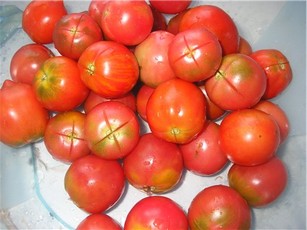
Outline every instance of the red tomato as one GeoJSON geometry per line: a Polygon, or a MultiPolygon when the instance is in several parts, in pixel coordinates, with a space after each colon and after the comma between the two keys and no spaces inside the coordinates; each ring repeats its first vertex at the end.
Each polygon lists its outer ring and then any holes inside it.
{"type": "Polygon", "coordinates": [[[92,152],[97,155],[105,159],[118,159],[127,155],[135,147],[138,142],[140,134],[140,126],[136,114],[127,106],[122,103],[114,101],[108,101],[99,104],[90,110],[86,117],[85,124],[85,137],[92,152]]]}
{"type": "Polygon", "coordinates": [[[268,205],[275,201],[282,193],[285,189],[287,184],[288,177],[286,168],[283,162],[278,157],[274,157],[265,163],[255,166],[244,166],[233,164],[228,173],[228,180],[230,187],[231,187],[241,194],[242,197],[248,202],[250,206],[255,207],[260,207],[268,205]]]}
{"type": "Polygon", "coordinates": [[[153,229],[182,230],[188,230],[188,224],[186,215],[180,206],[175,202],[169,198],[161,196],[150,196],[142,199],[134,205],[128,214],[124,226],[124,230],[149,229],[153,229]]]}
{"type": "Polygon", "coordinates": [[[62,17],[56,24],[53,33],[53,37],[54,45],[61,55],[77,60],[85,49],[90,45],[103,39],[102,32],[99,26],[92,17],[90,17],[87,13],[81,12],[83,13],[72,13],[62,17]]]}
{"type": "Polygon", "coordinates": [[[221,64],[216,74],[205,82],[205,88],[208,96],[216,105],[225,110],[235,110],[249,108],[258,103],[263,95],[266,88],[266,77],[263,70],[259,64],[247,55],[237,53],[224,56],[221,64]]]}
{"type": "Polygon", "coordinates": [[[223,51],[223,56],[232,53],[237,53],[239,45],[239,37],[238,30],[234,22],[230,16],[222,9],[216,6],[210,5],[201,5],[192,8],[187,11],[180,22],[179,31],[183,31],[188,29],[192,27],[203,27],[207,29],[211,32],[217,37],[221,44],[223,51]]]}
{"type": "Polygon", "coordinates": [[[189,225],[191,230],[206,229],[227,229],[231,230],[236,229],[249,229],[251,226],[251,221],[252,217],[250,208],[247,203],[240,195],[240,194],[233,189],[227,186],[221,185],[214,185],[204,189],[197,194],[192,201],[189,208],[188,213],[188,217],[189,225]]]}
{"type": "Polygon", "coordinates": [[[122,229],[120,225],[111,217],[106,214],[102,213],[98,213],[100,214],[92,214],[88,216],[77,226],[76,230],[100,230],[98,229],[104,230],[102,229],[109,230],[120,230],[122,229]]]}
{"type": "Polygon", "coordinates": [[[88,9],[88,13],[98,24],[101,28],[101,18],[104,7],[109,0],[91,0],[88,9]]]}
{"type": "Polygon", "coordinates": [[[33,84],[34,91],[36,96],[43,106],[49,110],[54,111],[68,111],[73,109],[80,105],[86,98],[89,92],[89,90],[80,79],[80,74],[77,63],[71,59],[63,56],[58,56],[50,58],[43,63],[38,71],[36,72],[33,84]]]}
{"type": "Polygon", "coordinates": [[[170,66],[171,66],[176,76],[186,81],[195,82],[204,80],[210,77],[215,74],[219,67],[221,63],[222,59],[222,50],[219,42],[217,39],[217,37],[208,30],[204,28],[196,28],[194,29],[190,29],[176,34],[172,42],[170,43],[168,53],[170,66]]]}
{"type": "Polygon", "coordinates": [[[100,213],[105,211],[112,207],[120,199],[125,187],[125,179],[122,167],[118,161],[112,160],[106,160],[92,154],[80,158],[74,161],[67,170],[64,180],[65,189],[72,201],[81,209],[90,213],[100,213]]]}
{"type": "Polygon", "coordinates": [[[167,141],[168,141],[180,144],[186,143],[192,140],[202,129],[206,120],[206,104],[204,96],[200,89],[192,83],[176,78],[162,83],[157,87],[149,99],[147,105],[146,111],[148,124],[153,134],[167,141]]]}
{"type": "Polygon", "coordinates": [[[267,85],[266,90],[263,96],[263,99],[270,99],[277,96],[284,91],[291,82],[293,77],[292,72],[291,66],[285,55],[279,51],[274,49],[265,49],[263,50],[258,50],[254,52],[250,55],[253,59],[257,61],[264,70],[266,74],[267,80],[267,85]]]}
{"type": "Polygon", "coordinates": [[[152,29],[154,20],[153,15],[151,9],[148,4],[144,1],[124,0],[120,0],[116,1],[110,1],[104,6],[101,18],[101,27],[106,37],[110,40],[118,42],[122,44],[131,46],[139,44],[141,42],[148,36],[152,29]]]}
{"type": "Polygon", "coordinates": [[[137,82],[139,74],[139,67],[135,56],[128,48],[121,44],[111,41],[100,41],[91,45],[83,52],[78,61],[78,64],[82,80],[88,87],[90,89],[101,96],[109,98],[114,98],[123,96],[131,90],[137,82]]]}
{"type": "Polygon", "coordinates": [[[168,52],[170,44],[173,42],[174,35],[166,31],[155,31],[150,34],[146,39],[136,46],[134,53],[137,59],[140,69],[140,79],[142,82],[150,87],[155,88],[161,83],[165,81],[176,77],[174,72],[170,65],[169,60],[168,52]]]}
{"type": "Polygon", "coordinates": [[[47,125],[44,136],[44,142],[46,147],[48,151],[55,159],[60,160],[67,163],[72,162],[77,159],[90,153],[89,148],[84,136],[84,131],[85,115],[78,111],[67,111],[69,112],[59,113],[50,119],[47,125]]]}
{"type": "Polygon", "coordinates": [[[219,143],[219,125],[213,122],[208,121],[204,127],[201,133],[193,140],[187,144],[179,145],[183,158],[185,167],[192,172],[200,175],[207,176],[215,174],[224,168],[228,160],[224,152],[222,152],[219,143]]]}
{"type": "Polygon", "coordinates": [[[5,80],[1,88],[0,95],[0,141],[3,143],[12,147],[20,147],[40,140],[44,135],[49,117],[48,111],[42,107],[42,106],[37,100],[30,85],[23,83],[19,83],[9,80],[5,80]]]}
{"type": "Polygon", "coordinates": [[[35,43],[44,44],[52,43],[53,41],[52,34],[53,36],[53,31],[58,20],[60,20],[62,16],[66,15],[67,13],[63,0],[52,0],[48,1],[34,0],[28,4],[23,13],[22,18],[22,28],[35,43]]]}
{"type": "Polygon", "coordinates": [[[167,24],[165,16],[160,12],[156,9],[150,5],[150,6],[152,13],[154,21],[153,24],[152,31],[156,31],[163,30],[165,31],[167,27],[167,24]]]}
{"type": "Polygon", "coordinates": [[[269,114],[273,116],[279,127],[280,133],[280,143],[282,143],[285,141],[289,134],[290,128],[290,122],[286,114],[283,109],[276,104],[270,101],[264,100],[262,100],[252,108],[260,110],[269,114]]]}
{"type": "Polygon", "coordinates": [[[179,33],[179,29],[180,23],[184,15],[189,9],[187,9],[177,14],[170,18],[167,25],[167,29],[166,30],[171,33],[175,35],[178,33],[179,33]]]}
{"type": "Polygon", "coordinates": [[[12,80],[17,82],[26,83],[32,85],[35,74],[38,70],[44,61],[51,57],[55,56],[50,49],[42,45],[38,44],[28,44],[21,47],[16,51],[11,60],[10,65],[10,72],[12,80]]]}
{"type": "Polygon", "coordinates": [[[142,85],[138,92],[136,96],[136,105],[137,111],[141,118],[145,121],[147,121],[147,117],[146,112],[147,105],[149,98],[152,94],[154,92],[154,88],[152,88],[146,85],[142,85]]]}
{"type": "Polygon", "coordinates": [[[252,52],[252,48],[248,41],[242,37],[241,36],[239,42],[239,46],[238,53],[239,53],[247,55],[250,55],[252,52]]]}
{"type": "Polygon", "coordinates": [[[191,3],[193,1],[191,0],[179,0],[181,1],[175,0],[149,0],[150,4],[160,12],[162,13],[169,14],[176,14],[181,12],[187,9],[191,3]]]}
{"type": "Polygon", "coordinates": [[[145,133],[140,139],[137,145],[124,159],[123,166],[125,175],[130,184],[137,188],[146,192],[149,194],[154,193],[161,193],[169,191],[175,187],[178,183],[180,181],[183,170],[183,159],[180,150],[176,144],[162,140],[163,139],[158,138],[151,133],[145,133]]]}
{"type": "Polygon", "coordinates": [[[251,166],[264,163],[274,156],[275,153],[278,148],[280,141],[280,135],[279,128],[275,120],[271,115],[256,109],[245,109],[232,112],[223,119],[220,126],[220,145],[222,150],[233,163],[247,166],[251,166]]]}

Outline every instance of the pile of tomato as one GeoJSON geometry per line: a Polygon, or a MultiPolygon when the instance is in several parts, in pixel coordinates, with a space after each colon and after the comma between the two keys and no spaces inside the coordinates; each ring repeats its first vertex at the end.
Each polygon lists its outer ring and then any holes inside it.
{"type": "Polygon", "coordinates": [[[251,208],[271,205],[283,192],[287,184],[287,168],[277,155],[278,147],[288,138],[289,122],[284,110],[270,100],[283,92],[292,80],[291,66],[284,54],[275,49],[253,50],[247,40],[240,36],[236,25],[229,14],[219,7],[205,4],[189,8],[192,0],[180,1],[115,1],[105,0],[89,2],[88,10],[81,12],[67,12],[63,0],[47,1],[34,1],[29,3],[23,13],[22,22],[23,29],[34,42],[20,47],[11,60],[10,73],[11,79],[4,82],[1,89],[0,138],[2,143],[16,148],[43,140],[49,153],[56,159],[70,165],[64,179],[65,189],[72,201],[81,209],[89,213],[85,220],[81,220],[78,229],[91,229],[96,226],[102,229],[250,229],[252,221],[251,208]],[[228,179],[229,185],[213,185],[205,188],[196,195],[187,211],[163,194],[179,189],[184,170],[189,170],[205,179],[222,171],[229,163],[228,179]],[[149,195],[140,201],[129,211],[123,227],[106,213],[123,195],[128,183],[149,195]],[[59,54],[55,55],[46,45],[52,43],[59,54]],[[171,15],[170,21],[166,21],[165,14],[171,15]]]}

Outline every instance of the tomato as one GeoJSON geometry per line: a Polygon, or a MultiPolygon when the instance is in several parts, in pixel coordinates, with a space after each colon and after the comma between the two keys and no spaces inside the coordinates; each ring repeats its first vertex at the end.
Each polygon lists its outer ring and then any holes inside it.
{"type": "Polygon", "coordinates": [[[275,97],[283,92],[291,82],[293,77],[292,72],[291,66],[288,60],[284,54],[278,50],[274,49],[266,49],[262,50],[258,50],[254,52],[250,55],[253,59],[257,61],[264,70],[266,74],[267,80],[267,87],[265,92],[262,99],[270,99],[275,97]]]}
{"type": "Polygon", "coordinates": [[[232,165],[228,173],[228,180],[230,187],[231,187],[241,194],[242,197],[248,202],[250,206],[255,207],[262,207],[270,204],[279,198],[282,193],[286,188],[288,177],[286,167],[280,158],[274,157],[265,163],[255,166],[250,166],[232,165]]]}
{"type": "Polygon", "coordinates": [[[252,48],[248,41],[244,38],[240,36],[238,53],[243,53],[241,54],[249,55],[253,52],[252,49],[252,48]]]}
{"type": "Polygon", "coordinates": [[[49,119],[49,115],[47,110],[43,108],[36,98],[31,86],[25,83],[19,83],[9,80],[5,80],[1,88],[0,95],[0,141],[3,143],[12,147],[21,147],[30,143],[36,142],[42,139],[49,119]]]}
{"type": "Polygon", "coordinates": [[[90,153],[88,145],[85,139],[84,134],[85,114],[78,111],[70,111],[66,112],[57,114],[50,119],[47,125],[44,136],[44,142],[46,147],[48,151],[55,159],[60,160],[67,163],[72,162],[77,159],[90,153]]]}
{"type": "Polygon", "coordinates": [[[153,22],[152,31],[157,31],[161,30],[165,31],[167,27],[167,24],[165,16],[160,12],[156,9],[150,5],[150,6],[152,13],[154,21],[153,22]]]}
{"type": "Polygon", "coordinates": [[[256,109],[243,109],[229,113],[222,121],[220,127],[220,145],[223,152],[227,155],[228,159],[236,164],[251,166],[264,163],[274,156],[278,148],[280,141],[280,135],[279,128],[275,120],[271,115],[256,109]]]}
{"type": "Polygon", "coordinates": [[[147,121],[147,117],[146,112],[147,105],[149,98],[152,94],[154,92],[154,88],[152,88],[146,85],[142,85],[138,92],[137,91],[136,100],[136,105],[137,111],[140,117],[145,121],[147,121]]]}
{"type": "Polygon", "coordinates": [[[180,144],[186,143],[192,140],[202,129],[206,120],[206,104],[204,96],[200,89],[192,83],[176,78],[162,83],[155,89],[148,101],[146,110],[147,120],[151,131],[155,135],[167,141],[180,144]]]}
{"type": "Polygon", "coordinates": [[[230,54],[223,57],[222,63],[214,76],[208,79],[205,83],[205,88],[208,96],[216,105],[225,110],[235,110],[249,108],[259,102],[265,91],[266,87],[266,77],[263,70],[259,64],[247,55],[236,53],[238,54],[230,54]]]}
{"type": "Polygon", "coordinates": [[[191,230],[202,229],[250,229],[252,217],[250,208],[247,203],[240,195],[240,194],[233,189],[227,186],[223,185],[212,185],[214,186],[207,187],[198,193],[193,199],[188,210],[188,217],[189,225],[191,230]]]}
{"type": "Polygon", "coordinates": [[[191,3],[193,1],[191,0],[179,0],[181,1],[175,0],[168,0],[164,1],[160,0],[149,0],[150,4],[161,13],[170,14],[176,14],[181,12],[187,9],[191,3]]]}
{"type": "Polygon", "coordinates": [[[224,152],[222,152],[219,143],[219,125],[209,120],[205,125],[201,133],[195,139],[190,142],[186,144],[179,145],[180,150],[181,150],[185,167],[189,170],[198,175],[207,176],[215,174],[222,170],[228,161],[228,160],[224,152]]]}
{"type": "Polygon", "coordinates": [[[65,189],[72,201],[81,209],[90,213],[100,213],[105,211],[112,207],[120,199],[125,187],[125,179],[122,167],[118,161],[112,160],[107,160],[91,154],[76,160],[71,164],[66,173],[64,179],[64,183],[65,189]]]}
{"type": "Polygon", "coordinates": [[[11,60],[10,65],[10,72],[12,80],[18,82],[26,83],[32,85],[35,74],[38,70],[44,61],[49,58],[54,56],[53,52],[50,49],[43,45],[30,43],[32,44],[27,44],[19,48],[14,54],[11,60]]]}
{"type": "Polygon", "coordinates": [[[222,59],[222,50],[219,42],[217,39],[217,37],[208,30],[204,28],[196,28],[194,29],[190,29],[176,34],[172,42],[170,43],[168,53],[170,65],[172,68],[176,76],[186,81],[195,82],[204,80],[210,77],[215,74],[219,67],[221,63],[222,59]]]}
{"type": "Polygon", "coordinates": [[[140,126],[136,114],[127,106],[122,103],[114,101],[108,101],[99,104],[89,111],[85,120],[85,137],[92,152],[97,155],[105,159],[112,159],[112,160],[121,158],[127,155],[135,147],[138,142],[140,134],[140,126]]]}
{"type": "Polygon", "coordinates": [[[89,92],[89,90],[80,79],[80,75],[77,63],[73,60],[69,58],[62,56],[58,56],[50,58],[43,63],[40,68],[36,73],[33,83],[33,88],[36,96],[43,106],[49,110],[54,111],[68,111],[73,109],[80,105],[86,98],[89,92]]]}
{"type": "Polygon", "coordinates": [[[188,10],[184,15],[180,22],[179,31],[183,31],[188,29],[192,27],[203,27],[207,29],[215,35],[218,39],[221,44],[223,51],[223,55],[231,54],[232,53],[237,53],[239,45],[239,37],[238,30],[236,25],[230,16],[222,9],[216,6],[210,5],[199,5],[188,10]]]}
{"type": "Polygon", "coordinates": [[[67,14],[67,11],[64,4],[63,0],[47,0],[43,1],[37,0],[32,0],[26,7],[23,13],[22,18],[22,28],[35,43],[44,44],[53,43],[53,31],[58,20],[60,20],[63,16],[67,14]]]}
{"type": "Polygon", "coordinates": [[[53,39],[54,45],[61,55],[77,60],[85,49],[90,45],[103,39],[102,32],[99,26],[92,17],[90,17],[87,13],[83,12],[81,13],[72,13],[64,16],[57,22],[53,32],[53,39]]]}
{"type": "Polygon", "coordinates": [[[121,97],[130,91],[135,85],[138,79],[139,73],[139,67],[135,56],[128,48],[121,44],[111,41],[100,41],[91,45],[83,52],[78,61],[78,65],[82,80],[88,88],[95,92],[95,93],[104,97],[111,98],[121,97]]]}
{"type": "Polygon", "coordinates": [[[113,230],[120,230],[122,229],[120,225],[111,217],[106,214],[102,213],[98,213],[100,214],[92,214],[88,216],[77,226],[76,230],[96,230],[100,229],[113,230]]]}
{"type": "Polygon", "coordinates": [[[180,23],[184,15],[189,9],[187,9],[183,11],[177,14],[176,14],[170,18],[167,25],[167,29],[166,30],[171,33],[175,35],[178,33],[179,33],[179,29],[180,23]]]}
{"type": "Polygon", "coordinates": [[[152,29],[154,20],[153,15],[151,9],[145,1],[123,0],[117,1],[110,1],[104,6],[101,18],[101,27],[105,36],[109,39],[120,43],[126,45],[131,46],[139,44],[141,42],[148,36],[152,29]]]}
{"type": "Polygon", "coordinates": [[[146,192],[149,194],[154,193],[161,193],[169,191],[175,187],[178,183],[180,181],[183,170],[183,159],[180,150],[176,144],[162,140],[163,139],[158,138],[151,133],[147,133],[142,136],[134,149],[124,158],[123,165],[125,175],[130,184],[137,188],[146,192]]]}
{"type": "Polygon", "coordinates": [[[109,0],[91,0],[88,9],[88,13],[97,23],[101,28],[101,18],[103,10],[104,7],[109,0]]]}
{"type": "Polygon", "coordinates": [[[188,224],[186,215],[180,206],[175,202],[169,198],[161,196],[150,196],[145,198],[144,198],[137,202],[128,213],[124,226],[124,230],[147,229],[154,229],[183,230],[188,230],[188,224]]]}
{"type": "Polygon", "coordinates": [[[170,65],[169,60],[168,52],[170,44],[173,42],[174,35],[166,31],[156,31],[149,34],[149,35],[146,39],[136,46],[134,53],[137,59],[140,69],[140,80],[145,84],[153,88],[157,87],[160,83],[165,81],[176,77],[174,72],[170,65]]]}

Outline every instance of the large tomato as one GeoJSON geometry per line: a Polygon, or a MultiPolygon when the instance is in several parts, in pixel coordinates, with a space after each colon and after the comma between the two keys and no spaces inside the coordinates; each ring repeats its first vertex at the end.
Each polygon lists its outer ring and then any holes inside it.
{"type": "Polygon", "coordinates": [[[179,0],[181,1],[175,0],[149,0],[150,4],[161,13],[170,14],[176,14],[181,12],[187,9],[191,3],[193,1],[191,0],[179,0]]]}
{"type": "Polygon", "coordinates": [[[43,108],[36,98],[31,86],[25,83],[17,83],[10,80],[5,80],[1,88],[0,95],[0,141],[5,144],[14,147],[20,147],[39,140],[43,137],[49,119],[49,115],[47,110],[43,108]]]}
{"type": "Polygon", "coordinates": [[[109,215],[102,213],[95,213],[97,214],[92,214],[88,216],[81,222],[79,224],[76,229],[77,230],[100,230],[98,229],[104,230],[102,229],[109,230],[122,230],[121,226],[111,217],[109,215]]]}
{"type": "Polygon", "coordinates": [[[72,201],[81,209],[90,213],[100,213],[106,211],[118,201],[124,191],[125,185],[125,179],[122,167],[118,161],[112,160],[106,160],[92,154],[85,156],[78,159],[73,162],[68,169],[65,175],[64,182],[65,189],[72,201]]]}
{"type": "Polygon", "coordinates": [[[206,120],[206,104],[204,96],[200,89],[192,83],[176,78],[175,78],[160,84],[154,91],[148,101],[146,110],[147,120],[150,128],[153,134],[167,141],[182,144],[191,141],[202,129],[206,120]]]}
{"type": "Polygon", "coordinates": [[[57,22],[53,32],[53,39],[54,45],[61,55],[77,60],[85,49],[90,45],[103,39],[102,32],[99,26],[93,18],[83,11],[82,13],[72,13],[64,16],[57,22]]]}
{"type": "Polygon", "coordinates": [[[229,160],[240,165],[251,166],[264,163],[274,156],[280,143],[280,133],[279,128],[275,120],[271,115],[256,109],[244,109],[232,112],[223,119],[220,126],[220,145],[222,150],[227,156],[229,160]]]}
{"type": "Polygon", "coordinates": [[[21,47],[16,51],[11,60],[10,65],[10,72],[12,80],[18,82],[26,83],[32,85],[35,74],[38,70],[44,61],[45,61],[54,55],[52,51],[44,45],[36,44],[27,44],[21,47]]]}
{"type": "Polygon", "coordinates": [[[188,230],[188,224],[186,215],[181,207],[175,202],[169,198],[161,196],[150,196],[145,198],[144,198],[137,202],[128,213],[124,226],[124,230],[150,229],[171,230],[188,230]]]}
{"type": "Polygon", "coordinates": [[[89,90],[80,79],[80,74],[77,63],[73,60],[69,58],[62,56],[56,56],[48,59],[41,65],[40,69],[36,72],[33,84],[34,91],[36,96],[43,106],[48,109],[52,111],[68,111],[73,109],[80,105],[86,98],[89,92],[89,90]]]}
{"type": "Polygon", "coordinates": [[[193,199],[188,210],[188,217],[189,225],[191,230],[210,229],[227,229],[231,230],[236,229],[249,229],[251,226],[251,221],[252,217],[250,208],[247,203],[240,194],[233,189],[227,186],[221,185],[212,185],[214,186],[207,187],[198,193],[193,199]]]}
{"type": "Polygon", "coordinates": [[[91,45],[83,52],[78,61],[78,64],[82,80],[88,87],[90,89],[101,96],[109,98],[114,98],[123,96],[131,90],[137,82],[139,74],[139,67],[135,56],[128,48],[121,44],[111,41],[100,41],[91,45]]]}
{"type": "Polygon", "coordinates": [[[283,162],[278,157],[274,157],[267,162],[256,166],[244,166],[233,164],[228,172],[228,180],[230,187],[231,187],[241,194],[242,197],[248,202],[250,206],[255,207],[260,207],[268,205],[275,201],[281,195],[285,188],[287,184],[288,177],[286,168],[283,162]]]}
{"type": "Polygon", "coordinates": [[[23,13],[22,18],[22,27],[23,29],[35,43],[44,44],[53,43],[53,31],[58,20],[60,20],[63,16],[67,14],[67,12],[63,0],[47,0],[43,1],[39,0],[33,0],[28,4],[23,13]]]}

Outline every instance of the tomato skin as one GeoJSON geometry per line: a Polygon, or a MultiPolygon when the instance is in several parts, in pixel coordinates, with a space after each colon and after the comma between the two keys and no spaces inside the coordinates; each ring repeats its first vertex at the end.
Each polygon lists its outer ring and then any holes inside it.
{"type": "Polygon", "coordinates": [[[53,32],[53,39],[54,45],[61,55],[77,60],[85,49],[90,45],[103,39],[101,30],[99,26],[92,17],[90,17],[87,13],[81,12],[83,13],[72,13],[64,16],[57,22],[53,32]]]}
{"type": "Polygon", "coordinates": [[[155,90],[148,101],[146,110],[147,120],[150,128],[153,134],[167,141],[180,144],[186,143],[192,140],[202,129],[206,120],[206,104],[204,96],[200,89],[192,83],[176,78],[175,78],[160,84],[155,90]]]}
{"type": "Polygon", "coordinates": [[[238,53],[242,53],[243,54],[248,55],[252,54],[253,51],[251,46],[248,41],[244,38],[240,36],[238,53]]]}
{"type": "Polygon", "coordinates": [[[51,57],[55,56],[52,51],[44,45],[31,43],[32,44],[27,44],[19,48],[14,54],[11,60],[10,65],[10,72],[12,80],[18,82],[26,83],[32,85],[35,74],[38,70],[44,61],[51,57]]]}
{"type": "Polygon", "coordinates": [[[168,22],[167,27],[167,29],[166,30],[171,33],[175,35],[178,33],[179,33],[179,29],[180,23],[184,14],[189,10],[187,9],[183,11],[177,14],[176,13],[173,17],[172,16],[168,22]]]}
{"type": "Polygon", "coordinates": [[[69,112],[59,113],[54,116],[50,118],[45,131],[44,138],[44,142],[46,147],[48,151],[55,159],[68,163],[72,162],[77,159],[90,153],[90,150],[86,141],[84,132],[85,114],[78,111],[67,111],[69,112]]]}
{"type": "Polygon", "coordinates": [[[128,48],[121,44],[111,41],[100,41],[91,45],[83,52],[78,61],[78,65],[82,80],[86,86],[97,94],[107,98],[114,98],[123,96],[131,90],[135,85],[138,79],[139,73],[139,67],[135,56],[128,48]]]}
{"type": "Polygon", "coordinates": [[[240,194],[233,189],[227,186],[223,185],[212,185],[214,186],[207,187],[198,193],[193,199],[188,210],[188,217],[189,225],[191,230],[204,229],[250,229],[252,217],[250,208],[247,203],[240,195],[240,194]]]}
{"type": "Polygon", "coordinates": [[[97,23],[101,28],[101,17],[104,7],[109,0],[91,0],[88,9],[88,13],[97,23]]]}
{"type": "Polygon", "coordinates": [[[147,104],[150,97],[154,91],[154,88],[150,87],[146,85],[142,85],[138,92],[136,96],[136,103],[137,111],[140,117],[145,121],[147,121],[146,108],[147,110],[147,104]]]}
{"type": "Polygon", "coordinates": [[[181,12],[187,9],[191,3],[193,1],[191,0],[180,0],[182,1],[174,0],[169,0],[165,1],[157,0],[149,0],[150,4],[161,13],[170,14],[176,14],[181,12]]]}
{"type": "Polygon", "coordinates": [[[250,206],[255,207],[261,207],[266,206],[277,200],[285,189],[287,184],[288,179],[288,175],[286,167],[282,161],[282,160],[275,156],[265,163],[255,166],[244,166],[233,164],[228,172],[228,182],[230,187],[231,187],[241,194],[242,197],[248,202],[250,206]]]}
{"type": "Polygon", "coordinates": [[[252,166],[264,163],[274,156],[280,144],[280,133],[279,128],[275,120],[271,115],[256,109],[243,109],[229,113],[222,121],[220,127],[220,145],[222,150],[227,156],[229,160],[236,164],[248,166],[252,166]]]}
{"type": "Polygon", "coordinates": [[[79,224],[76,229],[77,230],[96,230],[100,229],[113,230],[120,230],[122,229],[120,225],[111,217],[106,214],[102,213],[98,213],[100,214],[92,214],[88,216],[81,222],[79,224]]]}
{"type": "Polygon", "coordinates": [[[78,159],[73,162],[68,169],[65,175],[64,182],[65,189],[72,201],[81,209],[89,213],[100,213],[105,211],[112,207],[120,198],[125,188],[125,179],[122,167],[118,161],[112,160],[106,160],[92,154],[85,156],[78,159]]]}
{"type": "Polygon", "coordinates": [[[166,31],[167,25],[166,19],[164,15],[160,12],[150,5],[150,6],[152,13],[154,21],[153,23],[152,30],[153,31],[157,31],[161,30],[166,31]]]}
{"type": "Polygon", "coordinates": [[[147,229],[154,229],[183,230],[188,230],[188,224],[186,215],[182,209],[179,205],[169,198],[161,196],[150,196],[142,199],[132,207],[127,216],[124,226],[124,230],[147,229]]]}
{"type": "Polygon", "coordinates": [[[77,62],[69,58],[62,56],[56,56],[48,59],[44,62],[40,68],[36,73],[33,83],[33,88],[36,96],[43,106],[49,110],[54,111],[62,112],[71,110],[75,108],[81,104],[86,98],[89,92],[89,90],[83,83],[80,78],[79,68],[78,70],[77,62]]]}
{"type": "Polygon", "coordinates": [[[21,147],[30,143],[32,143],[42,139],[49,119],[49,114],[47,110],[43,108],[41,104],[37,100],[31,86],[25,83],[19,83],[9,80],[5,80],[1,88],[0,95],[0,105],[0,141],[3,143],[12,147],[21,147]],[[29,108],[31,111],[29,114],[29,108]]]}
{"type": "Polygon", "coordinates": [[[65,8],[63,0],[44,1],[36,0],[32,0],[27,6],[23,13],[22,18],[22,27],[23,29],[35,43],[42,44],[47,44],[53,42],[53,32],[56,22],[61,19],[61,17],[67,14],[66,8],[65,8]]]}
{"type": "Polygon", "coordinates": [[[278,50],[274,49],[265,49],[263,50],[258,50],[249,55],[253,58],[253,59],[257,61],[264,70],[266,74],[267,80],[267,85],[266,90],[263,96],[263,99],[269,99],[273,98],[277,96],[284,91],[291,82],[293,77],[292,72],[291,66],[288,60],[284,54],[278,50]]]}

